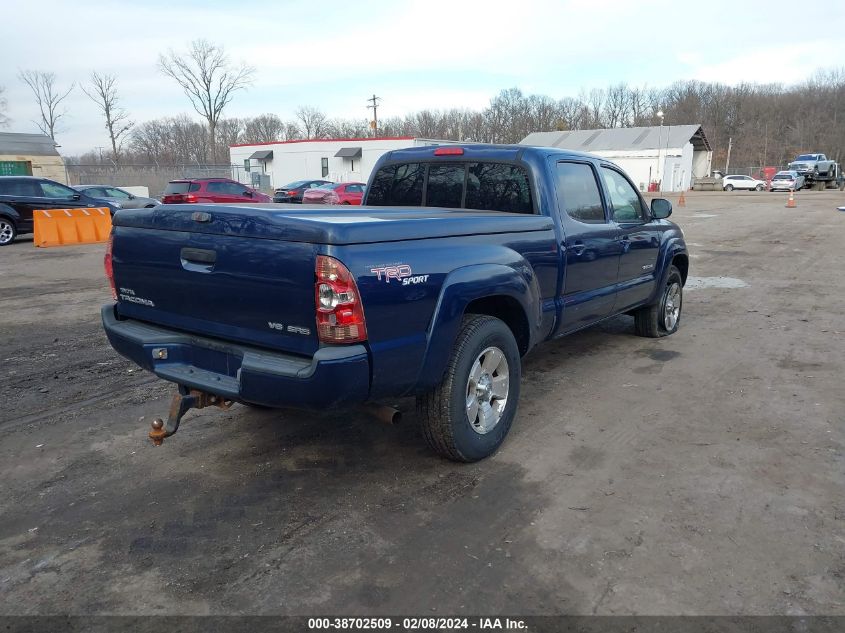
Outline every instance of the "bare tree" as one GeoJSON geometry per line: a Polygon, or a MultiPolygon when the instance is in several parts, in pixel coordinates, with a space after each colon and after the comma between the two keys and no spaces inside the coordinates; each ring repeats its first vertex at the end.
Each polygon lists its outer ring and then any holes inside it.
{"type": "Polygon", "coordinates": [[[245,122],[243,137],[245,143],[265,143],[284,139],[285,125],[281,119],[275,114],[263,114],[250,119],[245,122]]]}
{"type": "Polygon", "coordinates": [[[306,139],[317,138],[325,137],[328,127],[328,121],[326,116],[320,109],[310,106],[302,106],[297,109],[295,115],[302,125],[302,130],[306,139]]]}
{"type": "Polygon", "coordinates": [[[6,99],[3,95],[5,91],[5,87],[0,85],[0,127],[7,127],[9,123],[9,118],[5,113],[7,110],[8,105],[6,99]]]}
{"type": "Polygon", "coordinates": [[[119,162],[119,155],[126,135],[134,125],[133,121],[129,120],[129,114],[120,106],[117,91],[115,76],[107,74],[101,75],[93,70],[90,79],[90,87],[81,86],[84,93],[97,104],[105,119],[105,125],[112,148],[112,158],[115,163],[119,162]]]}
{"type": "Polygon", "coordinates": [[[233,145],[243,142],[249,142],[244,133],[245,128],[249,123],[250,119],[228,118],[218,120],[216,135],[216,142],[218,143],[220,152],[224,151],[228,152],[228,148],[233,145]]]}
{"type": "Polygon", "coordinates": [[[60,105],[74,88],[74,83],[64,92],[56,86],[56,78],[54,73],[34,70],[24,70],[19,72],[19,79],[27,85],[32,91],[40,111],[40,121],[34,121],[40,130],[54,140],[59,120],[66,115],[66,110],[60,105]]]}
{"type": "Polygon", "coordinates": [[[252,84],[255,69],[243,63],[236,67],[231,64],[222,46],[214,44],[199,38],[191,43],[187,54],[180,56],[171,50],[166,56],[162,54],[159,58],[159,70],[176,81],[189,99],[196,112],[206,119],[209,134],[208,143],[213,155],[212,160],[217,161],[216,128],[226,105],[231,102],[235,92],[245,88],[252,84]]]}

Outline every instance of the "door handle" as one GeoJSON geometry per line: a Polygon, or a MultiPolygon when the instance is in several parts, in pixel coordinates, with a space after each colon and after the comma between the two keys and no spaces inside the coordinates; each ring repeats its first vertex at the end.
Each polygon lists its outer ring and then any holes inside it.
{"type": "Polygon", "coordinates": [[[188,262],[208,265],[216,262],[217,253],[212,250],[185,247],[180,250],[180,255],[183,260],[188,262]]]}
{"type": "Polygon", "coordinates": [[[569,249],[577,256],[583,254],[586,249],[586,245],[580,242],[572,245],[569,249]]]}

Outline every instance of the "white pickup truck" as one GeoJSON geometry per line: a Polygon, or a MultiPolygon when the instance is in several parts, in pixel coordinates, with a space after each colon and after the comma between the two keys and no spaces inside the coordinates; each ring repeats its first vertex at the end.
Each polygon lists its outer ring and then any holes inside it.
{"type": "Polygon", "coordinates": [[[833,160],[828,160],[825,154],[813,153],[811,154],[802,154],[796,157],[794,161],[789,164],[789,170],[793,170],[806,177],[813,180],[834,180],[837,176],[837,163],[833,160]]]}

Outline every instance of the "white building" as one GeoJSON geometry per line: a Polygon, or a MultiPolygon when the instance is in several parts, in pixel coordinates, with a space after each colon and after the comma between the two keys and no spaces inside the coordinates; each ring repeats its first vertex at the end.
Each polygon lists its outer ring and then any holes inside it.
{"type": "Polygon", "coordinates": [[[665,126],[546,132],[534,132],[520,142],[525,145],[555,147],[568,150],[587,152],[609,159],[621,167],[641,190],[646,191],[651,183],[655,183],[655,188],[664,191],[678,191],[690,189],[694,179],[709,176],[712,162],[712,150],[700,124],[691,125],[665,126]]]}
{"type": "Polygon", "coordinates": [[[265,189],[280,187],[294,181],[306,179],[324,179],[336,182],[367,182],[374,165],[382,155],[390,151],[410,147],[446,144],[454,142],[410,137],[392,137],[386,138],[321,139],[288,141],[254,144],[234,145],[229,148],[234,179],[265,189]]]}

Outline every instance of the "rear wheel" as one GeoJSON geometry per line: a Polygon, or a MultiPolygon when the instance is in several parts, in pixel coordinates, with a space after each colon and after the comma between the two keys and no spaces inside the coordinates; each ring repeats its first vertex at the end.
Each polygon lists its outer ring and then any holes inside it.
{"type": "Polygon", "coordinates": [[[4,217],[0,217],[0,246],[8,245],[13,242],[17,234],[16,226],[12,220],[4,217]]]}
{"type": "Polygon", "coordinates": [[[734,186],[730,184],[729,184],[724,187],[724,190],[730,192],[734,190],[734,186]]]}
{"type": "Polygon", "coordinates": [[[760,184],[758,184],[756,188],[756,191],[761,192],[765,189],[764,185],[760,184]]]}
{"type": "Polygon", "coordinates": [[[679,269],[672,265],[656,302],[651,305],[638,309],[635,313],[635,328],[638,335],[646,337],[655,338],[671,335],[678,329],[681,315],[683,296],[683,281],[679,269]]]}
{"type": "Polygon", "coordinates": [[[508,432],[516,413],[520,390],[521,368],[519,351],[513,334],[506,324],[497,318],[481,315],[466,315],[452,352],[443,381],[432,391],[417,398],[417,409],[421,422],[423,434],[431,448],[448,459],[461,462],[474,462],[489,456],[498,449],[508,432]]]}

